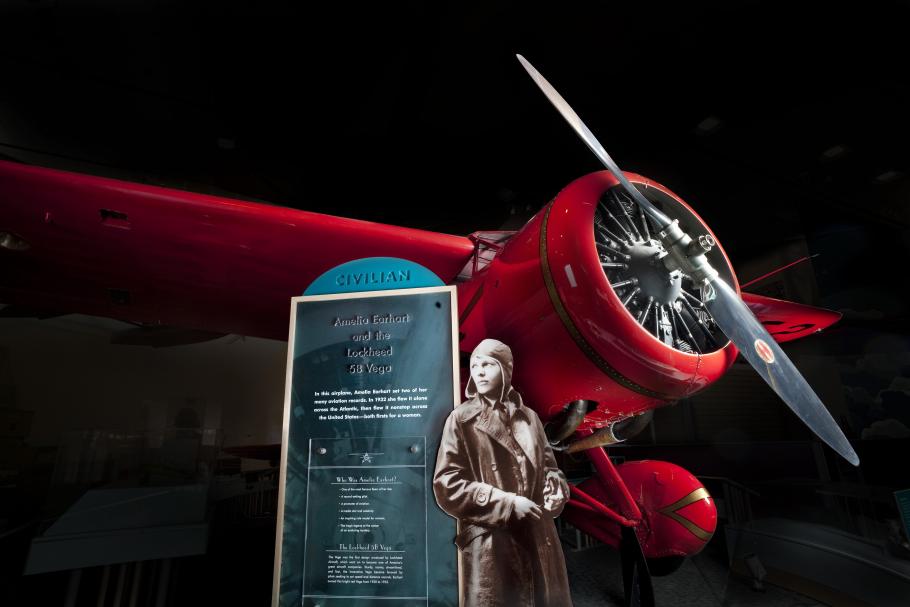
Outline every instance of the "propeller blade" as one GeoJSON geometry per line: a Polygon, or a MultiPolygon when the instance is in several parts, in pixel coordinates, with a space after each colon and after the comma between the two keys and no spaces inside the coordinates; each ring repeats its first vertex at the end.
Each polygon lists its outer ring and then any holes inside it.
{"type": "Polygon", "coordinates": [[[705,304],[722,331],[736,346],[740,352],[759,374],[798,417],[820,438],[854,466],[859,466],[859,458],[834,419],[819,398],[783,351],[731,287],[719,277],[710,283],[714,293],[705,298],[705,304]]]}
{"type": "Polygon", "coordinates": [[[548,82],[521,54],[515,55],[522,65],[549,100],[590,149],[607,168],[620,182],[626,190],[649,216],[663,229],[671,223],[670,219],[646,199],[628,180],[597,139],[580,118],[563,98],[548,82]]]}

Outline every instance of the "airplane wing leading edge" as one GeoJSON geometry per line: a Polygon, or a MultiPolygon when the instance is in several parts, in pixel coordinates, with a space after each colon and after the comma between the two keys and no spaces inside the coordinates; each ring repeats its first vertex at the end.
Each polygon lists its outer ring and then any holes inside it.
{"type": "Polygon", "coordinates": [[[450,284],[469,260],[475,247],[468,238],[296,210],[0,161],[0,243],[16,246],[0,246],[0,302],[64,313],[83,313],[145,323],[173,325],[217,332],[286,339],[290,297],[300,294],[313,279],[337,264],[364,257],[385,256],[406,258],[423,265],[450,284]]]}

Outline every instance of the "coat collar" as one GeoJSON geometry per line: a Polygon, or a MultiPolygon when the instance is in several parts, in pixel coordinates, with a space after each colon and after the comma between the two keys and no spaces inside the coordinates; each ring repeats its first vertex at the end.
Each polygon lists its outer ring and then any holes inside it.
{"type": "Polygon", "coordinates": [[[456,409],[459,419],[463,422],[467,422],[481,414],[484,410],[485,406],[481,400],[476,396],[471,399],[460,404],[456,409]]]}
{"type": "MultiPolygon", "coordinates": [[[[493,406],[485,403],[478,396],[473,400],[478,404],[477,411],[471,411],[469,419],[477,418],[474,427],[488,435],[516,457],[526,456],[530,465],[536,469],[539,455],[534,448],[534,453],[525,453],[517,441],[510,433],[493,406]]],[[[527,420],[527,410],[518,401],[514,415],[521,415],[527,420]]]]}
{"type": "MultiPolygon", "coordinates": [[[[476,394],[469,400],[465,401],[459,405],[457,409],[461,412],[460,417],[461,421],[466,422],[471,420],[481,414],[490,415],[495,408],[486,402],[481,396],[476,394]]],[[[523,416],[528,421],[530,421],[528,408],[523,405],[520,395],[513,391],[515,398],[515,409],[514,414],[523,416]]]]}

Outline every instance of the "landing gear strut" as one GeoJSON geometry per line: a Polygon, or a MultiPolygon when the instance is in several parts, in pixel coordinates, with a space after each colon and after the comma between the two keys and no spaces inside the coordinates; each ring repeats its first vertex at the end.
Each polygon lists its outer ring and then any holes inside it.
{"type": "Polygon", "coordinates": [[[620,555],[621,557],[625,607],[655,607],[655,602],[652,581],[647,562],[645,558],[634,528],[622,526],[621,531],[620,555]]]}

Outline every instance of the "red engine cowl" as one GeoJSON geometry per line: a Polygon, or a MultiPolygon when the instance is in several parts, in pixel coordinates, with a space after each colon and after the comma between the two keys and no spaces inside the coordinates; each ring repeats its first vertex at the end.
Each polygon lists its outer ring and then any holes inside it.
{"type": "MultiPolygon", "coordinates": [[[[617,471],[641,510],[642,520],[636,531],[645,556],[650,559],[674,556],[688,557],[700,552],[713,535],[717,524],[717,513],[714,500],[696,477],[684,469],[672,463],[653,460],[642,460],[623,464],[617,467],[617,471]]],[[[590,520],[590,515],[570,510],[566,514],[570,522],[580,528],[613,545],[619,545],[619,527],[614,523],[590,520]]],[[[599,478],[595,477],[580,484],[582,490],[609,506],[611,501],[599,478]]]]}
{"type": "MultiPolygon", "coordinates": [[[[604,192],[618,183],[608,171],[586,175],[570,184],[511,239],[487,269],[462,286],[462,350],[469,352],[483,337],[494,337],[510,345],[516,357],[514,383],[519,390],[536,398],[530,403],[545,422],[573,400],[598,402],[597,409],[588,414],[581,428],[599,427],[660,404],[673,401],[702,388],[719,378],[734,360],[737,352],[731,343],[705,354],[685,352],[670,346],[642,328],[622,302],[604,272],[594,236],[595,211],[604,192]]],[[[711,232],[688,206],[665,188],[640,176],[628,174],[630,181],[647,186],[646,195],[657,199],[695,235],[711,232]]],[[[733,285],[737,285],[725,253],[719,245],[712,252],[712,263],[733,285]]]]}

